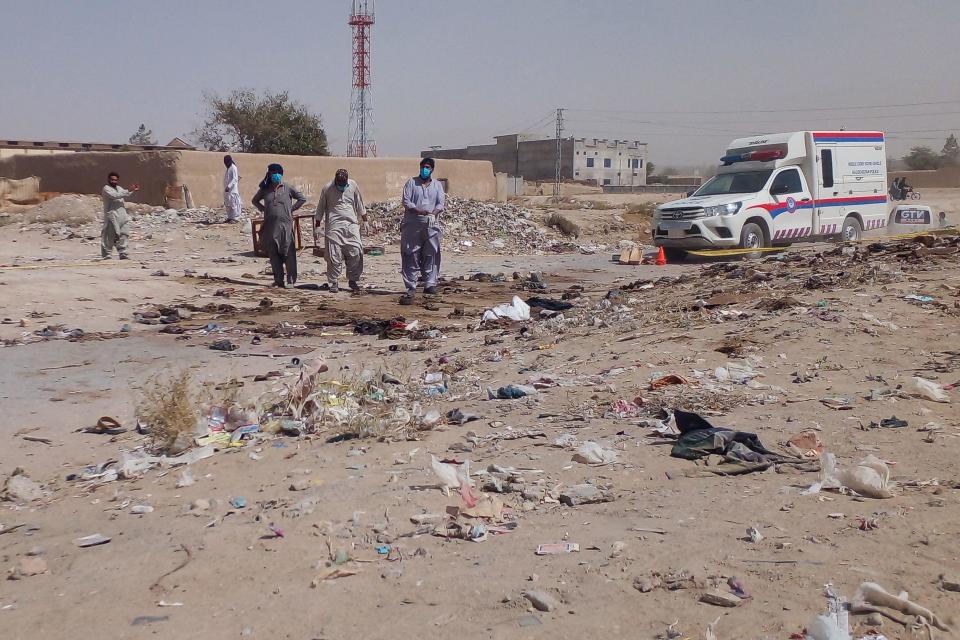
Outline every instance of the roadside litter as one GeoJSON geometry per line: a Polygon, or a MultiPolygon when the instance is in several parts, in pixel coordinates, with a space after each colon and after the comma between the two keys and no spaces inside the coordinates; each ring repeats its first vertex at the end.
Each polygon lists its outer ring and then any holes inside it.
{"type": "Polygon", "coordinates": [[[525,321],[530,320],[530,306],[520,298],[518,296],[514,296],[511,303],[505,303],[491,309],[486,310],[482,315],[481,322],[494,322],[502,318],[505,318],[514,321],[525,321]]]}
{"type": "MultiPolygon", "coordinates": [[[[715,427],[699,415],[677,409],[674,413],[680,436],[671,451],[671,456],[691,460],[697,460],[711,454],[722,455],[726,462],[736,466],[742,463],[761,463],[766,468],[774,462],[782,461],[785,457],[769,450],[762,444],[756,434],[715,427]]],[[[755,467],[740,467],[745,471],[761,470],[755,467]]]]}
{"type": "Polygon", "coordinates": [[[874,456],[870,455],[852,468],[837,469],[835,454],[829,453],[823,453],[821,476],[820,480],[802,493],[806,495],[816,494],[825,489],[834,489],[844,492],[848,491],[861,496],[880,499],[893,497],[889,467],[885,462],[874,456]]]}

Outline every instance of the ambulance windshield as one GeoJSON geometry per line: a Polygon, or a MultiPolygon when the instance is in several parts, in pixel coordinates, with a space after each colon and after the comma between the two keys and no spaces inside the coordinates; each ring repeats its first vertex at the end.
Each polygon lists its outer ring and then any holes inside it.
{"type": "Polygon", "coordinates": [[[693,196],[708,196],[732,194],[755,193],[762,190],[773,170],[762,170],[760,171],[750,171],[726,173],[716,175],[698,189],[693,196]]]}

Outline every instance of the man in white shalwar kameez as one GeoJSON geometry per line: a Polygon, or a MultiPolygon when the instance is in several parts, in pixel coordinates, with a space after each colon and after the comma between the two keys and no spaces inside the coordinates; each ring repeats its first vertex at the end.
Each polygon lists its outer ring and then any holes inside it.
{"type": "Polygon", "coordinates": [[[226,213],[226,222],[231,223],[235,222],[239,219],[241,212],[241,201],[239,189],[239,172],[237,166],[230,155],[226,155],[223,159],[226,170],[224,176],[224,205],[226,213]]]}
{"type": "Polygon", "coordinates": [[[335,175],[335,179],[326,185],[321,192],[316,212],[317,226],[323,221],[325,244],[325,254],[329,290],[335,293],[339,291],[338,280],[345,264],[350,290],[359,291],[359,280],[363,271],[363,248],[360,235],[360,223],[367,220],[365,209],[360,191],[356,182],[348,178],[348,172],[344,169],[338,169],[335,175]]]}

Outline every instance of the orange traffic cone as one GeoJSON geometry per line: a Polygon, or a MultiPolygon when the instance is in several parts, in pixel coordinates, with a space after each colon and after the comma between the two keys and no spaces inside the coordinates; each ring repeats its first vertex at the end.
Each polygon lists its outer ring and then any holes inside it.
{"type": "Polygon", "coordinates": [[[667,262],[664,247],[660,246],[658,254],[655,263],[658,266],[663,266],[667,264],[667,262]]]}

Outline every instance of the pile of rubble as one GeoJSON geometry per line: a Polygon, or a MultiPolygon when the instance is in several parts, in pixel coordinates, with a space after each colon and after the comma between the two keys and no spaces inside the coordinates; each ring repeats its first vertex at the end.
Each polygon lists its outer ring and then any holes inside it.
{"type": "MultiPolygon", "coordinates": [[[[579,245],[564,240],[562,236],[551,230],[543,228],[534,218],[534,211],[509,203],[485,202],[448,196],[441,222],[444,230],[443,245],[445,249],[456,252],[476,248],[502,254],[531,253],[558,253],[579,251],[579,245]]],[[[380,202],[368,206],[368,225],[367,236],[371,241],[386,245],[399,242],[403,208],[399,202],[380,202]]]]}

